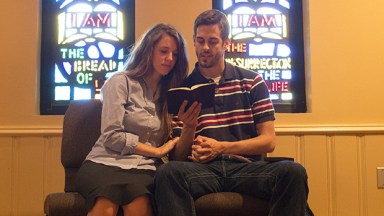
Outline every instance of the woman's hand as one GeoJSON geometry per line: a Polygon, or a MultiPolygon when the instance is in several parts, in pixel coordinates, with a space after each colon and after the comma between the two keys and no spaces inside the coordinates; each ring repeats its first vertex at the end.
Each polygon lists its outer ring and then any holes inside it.
{"type": "Polygon", "coordinates": [[[163,144],[162,146],[158,147],[157,146],[157,150],[156,157],[160,158],[163,157],[169,153],[174,147],[179,139],[179,137],[176,137],[172,139],[163,144]]]}
{"type": "Polygon", "coordinates": [[[135,151],[136,149],[135,154],[144,156],[149,157],[161,158],[168,154],[174,147],[179,139],[179,137],[176,137],[172,139],[163,144],[162,146],[156,147],[146,144],[138,142],[135,151]]]}

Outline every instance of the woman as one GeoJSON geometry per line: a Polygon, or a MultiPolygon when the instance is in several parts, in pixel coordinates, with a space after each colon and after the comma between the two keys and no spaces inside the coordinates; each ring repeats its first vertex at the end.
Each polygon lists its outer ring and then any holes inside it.
{"type": "Polygon", "coordinates": [[[167,112],[166,92],[169,88],[179,86],[188,73],[188,61],[186,56],[185,43],[181,35],[174,27],[164,24],[158,24],[147,31],[132,49],[126,64],[124,72],[118,72],[106,81],[101,90],[103,103],[101,131],[101,135],[88,155],[79,171],[76,184],[79,191],[86,199],[86,205],[89,216],[98,215],[116,215],[120,206],[125,215],[154,215],[151,205],[151,193],[153,185],[153,178],[156,167],[161,163],[161,158],[171,151],[179,138],[168,139],[170,132],[170,118],[167,112]]]}

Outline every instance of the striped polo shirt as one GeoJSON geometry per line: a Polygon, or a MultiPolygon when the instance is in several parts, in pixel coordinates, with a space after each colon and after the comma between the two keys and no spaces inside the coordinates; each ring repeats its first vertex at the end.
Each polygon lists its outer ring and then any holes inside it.
{"type": "MultiPolygon", "coordinates": [[[[263,122],[275,120],[273,105],[269,97],[269,91],[265,83],[260,74],[233,65],[229,63],[225,63],[225,69],[221,78],[215,89],[215,103],[214,107],[202,109],[198,121],[198,125],[196,131],[196,136],[200,135],[212,138],[221,141],[234,141],[252,138],[258,135],[255,125],[263,122]]],[[[189,77],[184,81],[183,86],[190,87],[194,85],[213,81],[202,76],[198,69],[198,64],[196,63],[195,68],[189,77]]],[[[180,134],[183,123],[176,117],[173,118],[173,132],[176,136],[180,134]]]]}

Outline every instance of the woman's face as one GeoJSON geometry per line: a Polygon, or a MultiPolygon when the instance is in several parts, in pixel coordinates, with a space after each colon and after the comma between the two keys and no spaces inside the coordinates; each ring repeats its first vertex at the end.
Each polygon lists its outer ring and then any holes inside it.
{"type": "Polygon", "coordinates": [[[177,60],[178,52],[177,44],[176,40],[172,37],[166,34],[165,34],[159,42],[155,47],[153,51],[153,66],[155,74],[157,74],[163,76],[167,75],[174,66],[177,60]]]}

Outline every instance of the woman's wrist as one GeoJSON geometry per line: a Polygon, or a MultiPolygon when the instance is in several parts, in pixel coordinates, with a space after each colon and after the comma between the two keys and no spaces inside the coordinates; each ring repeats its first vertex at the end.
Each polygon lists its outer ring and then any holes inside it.
{"type": "Polygon", "coordinates": [[[156,147],[158,148],[155,147],[154,157],[159,158],[161,158],[163,156],[163,152],[161,147],[156,147]]]}
{"type": "Polygon", "coordinates": [[[137,145],[136,150],[136,154],[149,157],[161,158],[162,156],[161,157],[162,150],[160,148],[162,147],[157,147],[151,146],[144,144],[141,143],[137,145]]]}

